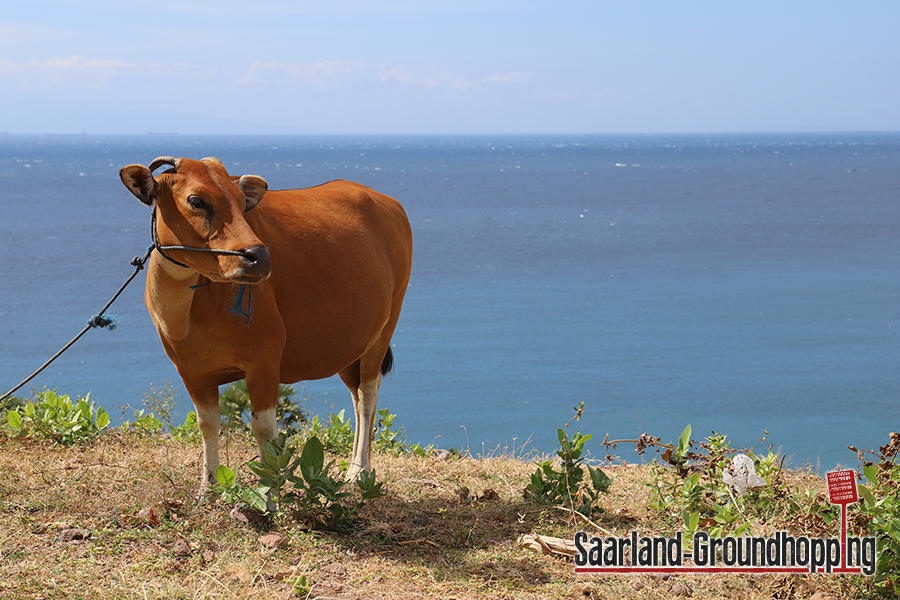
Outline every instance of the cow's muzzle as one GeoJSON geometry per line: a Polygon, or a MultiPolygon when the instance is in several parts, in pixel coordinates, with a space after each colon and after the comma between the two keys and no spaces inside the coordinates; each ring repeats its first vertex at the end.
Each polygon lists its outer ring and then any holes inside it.
{"type": "Polygon", "coordinates": [[[268,278],[271,273],[271,264],[269,252],[264,245],[258,245],[240,251],[240,258],[242,265],[233,275],[231,279],[239,283],[259,283],[268,278]]]}

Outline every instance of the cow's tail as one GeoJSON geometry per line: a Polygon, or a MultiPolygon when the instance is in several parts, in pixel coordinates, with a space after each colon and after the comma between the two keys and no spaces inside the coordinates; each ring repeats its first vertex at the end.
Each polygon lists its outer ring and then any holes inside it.
{"type": "Polygon", "coordinates": [[[381,373],[383,376],[387,374],[392,370],[394,362],[394,358],[392,350],[389,346],[383,360],[381,368],[381,373]]]}

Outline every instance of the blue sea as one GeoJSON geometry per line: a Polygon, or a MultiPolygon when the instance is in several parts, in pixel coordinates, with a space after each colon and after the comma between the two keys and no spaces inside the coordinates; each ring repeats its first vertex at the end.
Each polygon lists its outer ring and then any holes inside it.
{"type": "MultiPolygon", "coordinates": [[[[857,465],[849,444],[871,449],[888,442],[888,432],[900,428],[900,133],[774,135],[201,137],[170,134],[127,136],[0,136],[0,393],[10,389],[74,336],[132,272],[129,261],[149,246],[150,212],[121,185],[117,170],[129,163],[147,163],[158,155],[220,158],[233,174],[263,175],[271,189],[312,186],[338,177],[358,181],[399,199],[408,212],[416,241],[413,272],[394,345],[396,368],[383,384],[379,407],[390,408],[412,442],[467,449],[474,454],[525,449],[551,453],[557,446],[556,429],[572,419],[574,405],[584,401],[584,418],[570,426],[595,436],[586,445],[594,456],[604,456],[601,439],[635,439],[643,432],[674,442],[688,423],[698,439],[714,431],[728,435],[734,446],[764,450],[763,435],[795,465],[809,464],[820,470],[857,465]]],[[[142,407],[143,393],[172,381],[186,413],[191,403],[144,310],[142,273],[109,311],[118,318],[117,330],[92,330],[29,387],[90,396],[116,417],[142,407]]],[[[307,409],[318,415],[351,408],[350,395],[337,378],[296,385],[307,409]]],[[[617,454],[626,461],[641,461],[630,444],[619,444],[617,454]]]]}

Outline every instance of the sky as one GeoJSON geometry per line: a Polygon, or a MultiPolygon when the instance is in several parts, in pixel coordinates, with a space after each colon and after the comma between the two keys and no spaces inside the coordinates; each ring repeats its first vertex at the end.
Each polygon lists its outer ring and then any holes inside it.
{"type": "Polygon", "coordinates": [[[231,1],[30,0],[8,3],[0,12],[0,132],[123,134],[170,132],[193,134],[529,134],[900,131],[900,3],[895,0],[846,1],[536,0],[275,0],[231,1]]]}

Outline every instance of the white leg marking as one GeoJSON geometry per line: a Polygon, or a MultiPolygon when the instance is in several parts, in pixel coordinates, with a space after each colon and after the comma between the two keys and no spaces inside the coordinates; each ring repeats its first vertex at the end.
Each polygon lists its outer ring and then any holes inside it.
{"type": "Polygon", "coordinates": [[[377,404],[377,398],[381,380],[381,374],[376,380],[361,383],[357,394],[354,394],[354,404],[356,423],[355,439],[351,463],[346,478],[351,481],[356,479],[363,470],[371,470],[370,457],[372,432],[377,404]]]}
{"type": "Polygon", "coordinates": [[[215,471],[219,465],[218,436],[220,425],[220,416],[217,404],[215,407],[195,407],[198,420],[198,424],[203,440],[203,470],[201,480],[201,491],[206,489],[211,481],[214,481],[215,471]]]}
{"type": "Polygon", "coordinates": [[[252,429],[255,438],[260,447],[260,456],[262,459],[262,444],[275,438],[277,433],[276,421],[275,416],[276,412],[276,408],[271,408],[253,414],[251,419],[252,429]]]}
{"type": "Polygon", "coordinates": [[[351,473],[358,473],[358,471],[354,471],[354,464],[360,442],[360,433],[361,429],[359,425],[360,421],[358,410],[360,403],[358,390],[351,390],[352,401],[354,409],[355,421],[354,437],[353,446],[350,457],[350,464],[348,469],[347,480],[352,481],[351,473]]]}
{"type": "MultiPolygon", "coordinates": [[[[259,452],[260,462],[264,462],[264,456],[263,443],[271,440],[275,438],[277,433],[276,418],[276,408],[271,408],[252,414],[251,420],[252,430],[255,438],[259,446],[259,452]]],[[[271,498],[271,494],[267,494],[267,509],[273,512],[277,509],[271,498]]]]}

